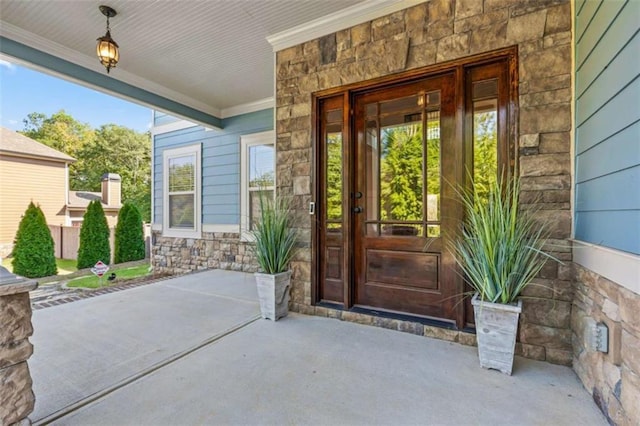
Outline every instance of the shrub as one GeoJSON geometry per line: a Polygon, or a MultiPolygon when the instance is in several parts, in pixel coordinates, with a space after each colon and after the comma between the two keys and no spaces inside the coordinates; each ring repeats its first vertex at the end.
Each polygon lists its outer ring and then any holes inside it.
{"type": "Polygon", "coordinates": [[[31,202],[28,207],[23,216],[16,234],[12,255],[13,272],[18,275],[30,278],[35,278],[48,276],[57,274],[57,269],[54,251],[54,243],[44,215],[40,207],[31,202]]]}
{"type": "Polygon", "coordinates": [[[110,234],[106,218],[100,201],[95,200],[90,203],[84,216],[80,234],[80,241],[77,260],[77,269],[93,267],[99,260],[106,264],[110,263],[110,254],[109,236],[110,234]]]}
{"type": "Polygon", "coordinates": [[[121,263],[131,261],[140,260],[145,258],[145,243],[144,239],[141,215],[137,207],[130,203],[125,203],[118,214],[118,221],[116,227],[115,234],[114,263],[121,263]]]}

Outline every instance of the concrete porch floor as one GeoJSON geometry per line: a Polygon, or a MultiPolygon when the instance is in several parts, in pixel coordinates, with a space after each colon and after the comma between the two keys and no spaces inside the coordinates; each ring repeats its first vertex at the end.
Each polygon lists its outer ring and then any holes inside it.
{"type": "Polygon", "coordinates": [[[29,360],[37,406],[30,417],[36,424],[185,424],[408,424],[603,425],[607,423],[571,369],[517,357],[512,377],[480,368],[475,348],[399,332],[329,319],[292,314],[277,323],[260,319],[253,275],[214,270],[163,281],[154,284],[34,311],[34,356],[29,360]]]}

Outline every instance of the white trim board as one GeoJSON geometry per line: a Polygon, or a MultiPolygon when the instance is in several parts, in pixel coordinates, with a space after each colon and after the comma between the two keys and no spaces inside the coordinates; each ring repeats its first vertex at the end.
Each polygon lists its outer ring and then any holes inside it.
{"type": "Polygon", "coordinates": [[[240,225],[226,224],[203,224],[202,227],[203,232],[216,233],[235,233],[240,234],[240,225]]]}
{"type": "MultiPolygon", "coordinates": [[[[240,230],[240,226],[231,224],[202,224],[202,232],[214,233],[218,232],[227,233],[238,233],[239,235],[240,230]]],[[[163,227],[162,224],[153,223],[150,228],[154,231],[162,231],[163,227]]]]}
{"type": "Polygon", "coordinates": [[[573,261],[578,264],[606,278],[639,295],[640,295],[640,256],[608,248],[585,242],[574,240],[573,251],[573,261]]]}
{"type": "Polygon", "coordinates": [[[153,126],[151,130],[153,136],[172,132],[189,128],[196,127],[201,125],[197,123],[182,119],[173,122],[157,126],[153,126]]]}
{"type": "Polygon", "coordinates": [[[263,110],[268,109],[273,109],[275,106],[275,101],[274,97],[269,97],[256,101],[227,108],[221,110],[221,114],[219,118],[223,119],[240,115],[263,110]]]}
{"type": "Polygon", "coordinates": [[[411,7],[425,2],[425,0],[367,0],[336,12],[272,35],[266,38],[276,52],[317,38],[332,33],[411,7]]]}
{"type": "MultiPolygon", "coordinates": [[[[273,109],[275,106],[275,99],[272,97],[257,101],[227,108],[223,110],[221,115],[219,118],[223,119],[268,109],[273,109]]],[[[184,119],[176,120],[178,121],[152,127],[152,134],[157,135],[185,129],[197,126],[201,126],[205,128],[205,131],[219,131],[224,129],[222,129],[215,127],[206,126],[202,124],[184,119]]]]}

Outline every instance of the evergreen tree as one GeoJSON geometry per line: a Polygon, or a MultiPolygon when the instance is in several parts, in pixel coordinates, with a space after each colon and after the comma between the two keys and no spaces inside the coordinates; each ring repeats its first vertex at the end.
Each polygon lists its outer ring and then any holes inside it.
{"type": "Polygon", "coordinates": [[[125,203],[118,214],[118,221],[115,232],[114,263],[120,263],[144,259],[145,255],[145,244],[143,231],[141,214],[136,206],[130,203],[125,203]]]}
{"type": "Polygon", "coordinates": [[[77,261],[77,269],[93,267],[99,260],[106,264],[110,264],[110,252],[109,237],[110,233],[105,214],[100,201],[95,200],[90,203],[84,216],[80,234],[80,242],[77,261]]]}
{"type": "Polygon", "coordinates": [[[54,243],[44,215],[40,207],[31,202],[22,218],[15,238],[13,250],[13,272],[18,275],[30,278],[44,277],[57,274],[57,269],[54,251],[54,243]]]}
{"type": "Polygon", "coordinates": [[[407,221],[421,220],[423,216],[423,155],[422,126],[418,124],[408,124],[383,130],[380,162],[381,176],[380,190],[381,208],[381,220],[407,221]]]}

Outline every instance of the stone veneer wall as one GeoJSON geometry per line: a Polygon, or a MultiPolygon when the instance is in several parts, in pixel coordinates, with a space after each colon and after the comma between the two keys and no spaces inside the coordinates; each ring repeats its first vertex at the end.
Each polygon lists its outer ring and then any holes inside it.
{"type": "Polygon", "coordinates": [[[28,339],[33,333],[31,318],[32,313],[29,295],[29,291],[35,289],[38,284],[34,281],[26,281],[16,284],[0,284],[0,425],[11,425],[17,423],[29,424],[28,415],[34,410],[35,398],[32,388],[32,381],[27,363],[28,358],[33,354],[33,347],[28,339]]]}
{"type": "Polygon", "coordinates": [[[575,296],[571,319],[574,332],[573,336],[574,358],[573,367],[587,389],[592,393],[594,400],[612,423],[620,425],[640,425],[640,296],[579,265],[575,265],[575,296]],[[598,321],[603,321],[609,328],[609,353],[589,351],[587,347],[585,334],[588,318],[598,321]]]}
{"type": "MultiPolygon", "coordinates": [[[[293,196],[305,248],[299,252],[293,264],[292,309],[305,313],[330,316],[473,344],[473,337],[460,332],[435,329],[416,324],[311,306],[311,220],[306,209],[311,200],[312,118],[312,93],[515,45],[519,48],[519,160],[524,192],[523,203],[537,202],[541,208],[540,215],[553,225],[553,250],[562,260],[571,261],[568,239],[571,231],[570,195],[571,191],[570,141],[571,119],[571,8],[568,0],[541,0],[531,1],[509,0],[431,0],[420,5],[277,52],[276,83],[277,183],[279,192],[293,196]]],[[[572,295],[571,268],[569,262],[561,265],[550,262],[540,276],[541,286],[530,287],[520,326],[518,351],[526,357],[569,365],[572,360],[570,317],[572,295]]]]}
{"type": "Polygon", "coordinates": [[[223,269],[236,271],[253,272],[257,271],[257,263],[251,251],[251,244],[240,240],[239,233],[202,232],[202,239],[185,238],[163,237],[161,232],[155,230],[152,234],[153,243],[152,247],[151,262],[155,273],[181,274],[208,269],[223,269]]]}

